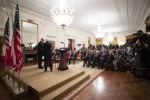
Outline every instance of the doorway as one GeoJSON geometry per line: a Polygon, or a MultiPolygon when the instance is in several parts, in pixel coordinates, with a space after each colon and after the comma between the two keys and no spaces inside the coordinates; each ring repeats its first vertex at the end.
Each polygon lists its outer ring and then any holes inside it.
{"type": "Polygon", "coordinates": [[[68,47],[71,51],[74,50],[75,44],[75,40],[73,39],[68,39],[68,47]]]}

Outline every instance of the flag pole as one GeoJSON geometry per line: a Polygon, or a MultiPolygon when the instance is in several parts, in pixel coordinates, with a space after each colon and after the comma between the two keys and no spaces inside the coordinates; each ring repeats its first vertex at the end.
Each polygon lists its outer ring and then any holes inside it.
{"type": "MultiPolygon", "coordinates": [[[[6,69],[6,76],[8,76],[8,81],[9,79],[9,77],[8,72],[9,68],[8,65],[7,67],[5,63],[6,69]]],[[[7,14],[7,15],[9,19],[8,12],[7,14]]]]}
{"type": "Polygon", "coordinates": [[[14,81],[15,77],[14,74],[14,70],[13,73],[13,87],[14,85],[14,81]]]}
{"type": "Polygon", "coordinates": [[[18,80],[19,90],[19,94],[20,92],[20,69],[18,72],[18,80]]]}
{"type": "Polygon", "coordinates": [[[7,80],[7,68],[5,63],[4,62],[5,72],[5,80],[7,80]]]}
{"type": "MultiPolygon", "coordinates": [[[[10,69],[10,66],[7,70],[7,75],[10,69]]],[[[8,79],[9,81],[10,77],[8,74],[8,79]]]]}

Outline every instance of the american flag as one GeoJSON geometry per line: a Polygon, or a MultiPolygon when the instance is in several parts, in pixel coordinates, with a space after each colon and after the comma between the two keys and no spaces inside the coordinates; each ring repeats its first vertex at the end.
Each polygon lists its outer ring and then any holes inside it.
{"type": "Polygon", "coordinates": [[[9,16],[8,18],[5,25],[4,35],[2,49],[2,60],[7,66],[11,66],[11,50],[10,41],[10,37],[9,24],[9,16]]]}
{"type": "Polygon", "coordinates": [[[23,65],[22,64],[22,57],[21,42],[20,27],[20,23],[19,12],[19,8],[17,3],[16,10],[14,20],[13,26],[13,30],[12,45],[12,69],[17,72],[18,71],[20,71],[21,70],[23,65]]]}

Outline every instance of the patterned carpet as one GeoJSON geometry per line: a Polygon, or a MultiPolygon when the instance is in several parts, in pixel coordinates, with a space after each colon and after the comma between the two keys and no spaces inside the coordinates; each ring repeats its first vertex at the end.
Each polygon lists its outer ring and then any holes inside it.
{"type": "Polygon", "coordinates": [[[72,65],[68,65],[69,69],[71,67],[83,70],[84,71],[86,72],[84,73],[90,74],[90,79],[85,82],[79,86],[75,89],[73,90],[63,98],[61,99],[64,100],[70,100],[75,97],[79,92],[80,94],[80,90],[81,91],[85,88],[99,75],[103,70],[96,68],[98,67],[93,68],[89,67],[90,68],[85,67],[87,66],[83,67],[82,68],[83,62],[80,62],[74,65],[70,64],[72,65]]]}

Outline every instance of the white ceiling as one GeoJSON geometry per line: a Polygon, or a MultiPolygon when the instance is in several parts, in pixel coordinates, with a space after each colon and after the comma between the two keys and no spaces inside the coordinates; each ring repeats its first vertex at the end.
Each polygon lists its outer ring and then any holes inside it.
{"type": "MultiPolygon", "coordinates": [[[[141,20],[142,14],[145,10],[145,6],[149,3],[149,0],[67,0],[67,5],[73,8],[75,12],[75,19],[73,23],[70,25],[73,27],[78,28],[84,31],[92,33],[97,29],[98,19],[100,19],[102,27],[102,31],[103,29],[105,33],[109,32],[110,29],[112,33],[121,32],[135,31],[137,30],[141,20]]],[[[57,6],[58,6],[59,2],[59,0],[18,0],[18,5],[29,10],[31,10],[40,14],[50,17],[50,11],[52,7],[57,6]]],[[[15,4],[17,3],[17,0],[8,0],[6,1],[15,4]]]]}

